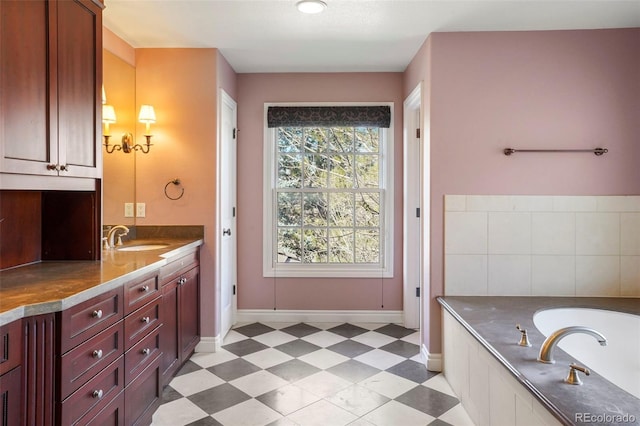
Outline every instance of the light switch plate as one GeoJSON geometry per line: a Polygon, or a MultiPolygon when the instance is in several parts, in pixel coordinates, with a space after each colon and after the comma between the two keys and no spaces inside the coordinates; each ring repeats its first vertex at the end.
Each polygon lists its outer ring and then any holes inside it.
{"type": "Polygon", "coordinates": [[[136,217],[143,218],[146,216],[146,204],[144,203],[136,203],[136,217]]]}
{"type": "Polygon", "coordinates": [[[124,217],[129,218],[135,217],[134,216],[134,203],[124,203],[124,217]]]}

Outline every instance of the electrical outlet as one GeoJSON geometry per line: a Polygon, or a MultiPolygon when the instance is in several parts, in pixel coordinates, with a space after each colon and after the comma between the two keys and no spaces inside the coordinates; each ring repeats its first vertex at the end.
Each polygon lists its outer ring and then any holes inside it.
{"type": "Polygon", "coordinates": [[[136,217],[143,218],[146,216],[146,204],[144,203],[136,203],[136,217]]]}
{"type": "Polygon", "coordinates": [[[134,216],[134,203],[124,203],[124,217],[129,218],[135,217],[134,216]]]}

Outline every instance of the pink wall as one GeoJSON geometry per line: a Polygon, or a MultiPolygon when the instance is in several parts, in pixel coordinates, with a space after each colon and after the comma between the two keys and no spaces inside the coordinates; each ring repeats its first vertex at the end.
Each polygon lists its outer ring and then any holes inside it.
{"type": "Polygon", "coordinates": [[[402,73],[349,73],[321,74],[310,73],[306,74],[238,74],[238,261],[238,309],[295,309],[340,310],[344,309],[361,310],[402,310],[402,73]],[[395,176],[395,250],[394,277],[387,279],[334,279],[263,278],[262,273],[262,216],[263,122],[265,102],[359,102],[394,102],[395,176]]]}
{"type": "Polygon", "coordinates": [[[136,63],[135,49],[130,45],[119,37],[114,33],[105,27],[103,27],[103,47],[119,57],[131,65],[135,67],[136,63]]]}
{"type": "Polygon", "coordinates": [[[217,50],[217,61],[216,59],[217,68],[216,75],[218,87],[224,89],[227,94],[233,99],[237,101],[237,75],[224,56],[217,50]]]}
{"type": "MultiPolygon", "coordinates": [[[[216,295],[214,276],[215,253],[216,181],[217,95],[219,84],[229,93],[236,93],[235,73],[225,70],[220,80],[217,75],[222,57],[216,49],[137,49],[136,87],[138,110],[141,104],[153,104],[158,122],[152,127],[153,143],[150,154],[137,154],[136,187],[136,201],[146,203],[146,218],[138,218],[136,224],[141,225],[205,225],[205,243],[201,251],[201,330],[203,336],[213,337],[218,333],[218,328],[215,305],[216,295]],[[175,202],[166,198],[163,191],[166,183],[175,178],[180,178],[184,191],[184,196],[175,202]]],[[[144,129],[142,124],[137,125],[137,142],[142,144],[144,129]]]]}
{"type": "MultiPolygon", "coordinates": [[[[430,127],[431,225],[431,296],[443,293],[443,194],[523,194],[612,195],[640,194],[640,146],[637,142],[640,124],[640,29],[614,30],[462,33],[435,33],[430,36],[430,57],[425,65],[425,47],[421,50],[405,73],[405,95],[421,79],[431,81],[428,102],[430,127]],[[598,146],[609,148],[609,153],[602,157],[586,154],[516,154],[509,158],[502,154],[502,148],[593,148],[598,146]]],[[[433,299],[424,301],[428,312],[425,336],[430,352],[441,352],[440,311],[433,299]]]]}

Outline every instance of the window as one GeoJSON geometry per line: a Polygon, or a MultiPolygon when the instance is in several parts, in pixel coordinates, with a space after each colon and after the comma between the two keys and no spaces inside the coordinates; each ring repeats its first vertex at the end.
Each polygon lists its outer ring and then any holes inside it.
{"type": "Polygon", "coordinates": [[[290,111],[266,108],[268,126],[265,130],[264,259],[264,276],[326,277],[392,277],[393,247],[392,225],[393,219],[392,141],[390,127],[391,106],[385,106],[387,121],[369,118],[378,114],[372,107],[359,105],[351,107],[279,107],[290,111]],[[344,114],[332,114],[337,108],[344,108],[344,114]]]}

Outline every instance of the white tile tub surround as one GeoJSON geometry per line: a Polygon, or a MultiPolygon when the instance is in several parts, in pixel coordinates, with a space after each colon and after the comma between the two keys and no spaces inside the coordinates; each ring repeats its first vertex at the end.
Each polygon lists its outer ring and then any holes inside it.
{"type": "Polygon", "coordinates": [[[514,425],[556,426],[562,424],[519,383],[515,380],[506,368],[502,365],[443,308],[444,375],[467,412],[476,425],[493,425],[497,426],[514,425]]]}
{"type": "Polygon", "coordinates": [[[609,296],[640,297],[640,196],[513,196],[445,195],[445,295],[490,295],[609,296]]]}

